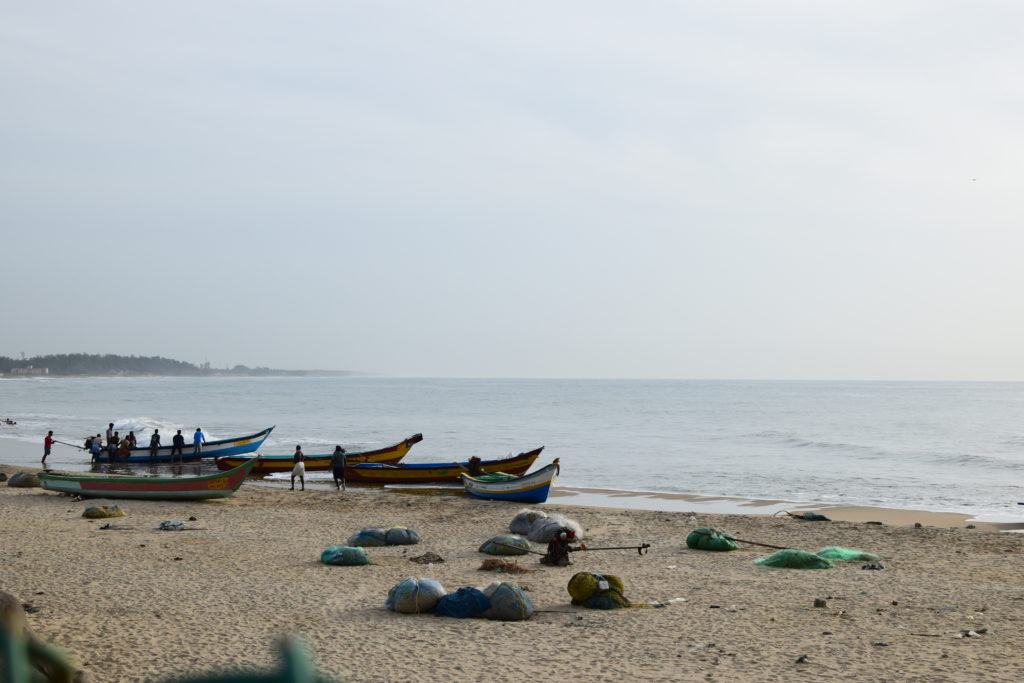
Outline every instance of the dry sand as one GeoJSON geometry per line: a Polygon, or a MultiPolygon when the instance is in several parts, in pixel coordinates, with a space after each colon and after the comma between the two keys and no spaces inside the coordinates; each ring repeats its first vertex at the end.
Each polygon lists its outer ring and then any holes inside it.
{"type": "MultiPolygon", "coordinates": [[[[458,495],[415,495],[382,490],[300,491],[247,485],[230,499],[197,503],[93,500],[77,502],[56,493],[0,485],[0,588],[40,608],[27,616],[33,632],[66,648],[97,682],[163,680],[181,674],[234,666],[269,670],[277,665],[275,643],[282,634],[297,633],[308,639],[321,672],[347,681],[624,681],[629,680],[814,681],[823,680],[1015,681],[1024,678],[1024,666],[1017,651],[1024,627],[1024,586],[1020,581],[1023,535],[966,527],[963,517],[871,510],[883,526],[856,521],[810,522],[766,515],[721,515],[543,505],[580,521],[592,546],[652,543],[648,556],[629,551],[575,553],[573,568],[541,568],[532,555],[519,562],[540,571],[516,577],[542,611],[522,624],[401,615],[382,608],[388,589],[410,575],[436,578],[450,591],[505,577],[480,571],[479,543],[503,531],[521,506],[472,500],[458,495]],[[724,529],[746,539],[811,551],[835,544],[883,554],[885,570],[869,572],[856,563],[815,571],[764,568],[751,561],[773,551],[751,545],[725,554],[686,549],[685,535],[701,525],[724,529]],[[421,545],[370,549],[373,566],[333,567],[319,563],[320,552],[367,525],[415,527],[423,536],[421,545]],[[669,603],[663,608],[596,611],[571,606],[565,584],[580,569],[620,575],[631,601],[669,603]],[[91,521],[81,517],[85,506],[117,501],[128,513],[124,518],[91,521]],[[202,530],[163,533],[155,529],[162,520],[186,520],[193,514],[202,530]],[[408,560],[430,550],[446,560],[429,568],[408,560]],[[964,630],[988,630],[977,637],[955,638],[964,630]],[[100,530],[109,521],[125,530],[100,530]]],[[[0,467],[9,474],[26,468],[0,467]]]]}

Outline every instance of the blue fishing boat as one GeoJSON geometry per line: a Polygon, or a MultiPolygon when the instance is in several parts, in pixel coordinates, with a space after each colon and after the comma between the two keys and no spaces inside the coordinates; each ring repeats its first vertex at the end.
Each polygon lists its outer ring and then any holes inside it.
{"type": "Polygon", "coordinates": [[[213,441],[208,441],[203,444],[201,456],[197,457],[193,452],[193,445],[187,442],[181,455],[175,454],[172,459],[171,453],[172,445],[163,445],[158,448],[155,455],[151,455],[149,446],[141,446],[131,449],[127,457],[120,457],[116,455],[112,458],[107,451],[102,451],[93,462],[100,463],[140,463],[194,461],[203,458],[214,458],[231,455],[250,453],[258,449],[274,428],[273,426],[255,434],[213,441]]]}
{"type": "Polygon", "coordinates": [[[461,477],[466,493],[472,496],[484,499],[510,501],[531,504],[545,502],[552,486],[560,470],[559,460],[555,459],[552,463],[532,473],[521,476],[516,476],[500,472],[475,476],[462,473],[461,477]]]}

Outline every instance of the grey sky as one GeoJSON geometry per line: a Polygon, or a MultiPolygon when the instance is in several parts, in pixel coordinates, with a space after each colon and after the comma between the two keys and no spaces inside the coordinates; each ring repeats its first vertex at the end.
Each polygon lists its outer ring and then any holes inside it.
{"type": "Polygon", "coordinates": [[[83,352],[161,355],[195,362],[357,370],[415,376],[955,379],[1024,380],[1022,160],[1024,5],[1016,2],[329,2],[4,2],[0,6],[0,221],[3,233],[1,355],[83,352]]]}

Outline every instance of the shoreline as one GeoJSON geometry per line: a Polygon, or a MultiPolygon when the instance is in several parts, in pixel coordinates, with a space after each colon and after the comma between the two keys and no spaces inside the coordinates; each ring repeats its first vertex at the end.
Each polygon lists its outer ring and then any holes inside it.
{"type": "MultiPolygon", "coordinates": [[[[1024,519],[996,519],[964,513],[867,506],[856,506],[835,504],[692,494],[620,490],[556,485],[552,490],[547,504],[619,510],[643,510],[669,512],[686,512],[725,515],[777,515],[784,511],[800,513],[811,512],[825,515],[834,521],[865,523],[876,521],[895,526],[919,524],[932,527],[951,527],[972,525],[990,530],[1011,531],[1024,530],[1024,519]]],[[[42,445],[0,435],[0,468],[9,467],[35,472],[42,470],[37,459],[42,445]],[[35,464],[10,463],[11,456],[20,461],[27,460],[35,464]]],[[[411,487],[389,486],[384,490],[422,493],[450,491],[450,495],[462,495],[460,486],[436,487],[424,485],[411,487]]],[[[315,489],[329,490],[323,483],[330,477],[322,473],[309,473],[306,484],[315,489]]],[[[269,477],[261,479],[250,478],[246,483],[277,488],[275,482],[287,480],[269,477]]],[[[372,489],[376,487],[353,486],[354,491],[372,489]]],[[[79,470],[76,474],[87,473],[89,470],[79,470]]]]}
{"type": "MultiPolygon", "coordinates": [[[[812,512],[827,516],[829,521],[863,524],[877,524],[896,527],[975,528],[990,531],[1012,532],[1024,530],[1024,522],[986,521],[966,514],[865,506],[833,506],[810,503],[796,503],[778,500],[762,500],[682,494],[673,494],[567,487],[557,487],[552,490],[547,503],[527,507],[565,506],[571,508],[616,511],[640,511],[711,515],[726,517],[749,515],[769,518],[779,517],[785,512],[795,513],[812,512]]],[[[454,486],[373,486],[351,485],[348,492],[354,495],[377,493],[429,497],[464,498],[462,489],[454,486]]],[[[287,479],[249,478],[243,486],[276,490],[286,490],[287,479]]],[[[328,479],[307,475],[307,490],[330,493],[336,492],[328,479]]],[[[18,471],[37,473],[43,468],[16,465],[0,462],[0,471],[10,475],[18,471]]]]}

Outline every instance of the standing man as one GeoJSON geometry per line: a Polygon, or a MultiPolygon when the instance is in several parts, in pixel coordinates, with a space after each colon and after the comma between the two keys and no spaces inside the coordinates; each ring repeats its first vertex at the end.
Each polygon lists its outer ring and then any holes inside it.
{"type": "Polygon", "coordinates": [[[115,434],[114,429],[114,423],[109,423],[108,428],[106,432],[106,443],[108,448],[115,434]]]}
{"type": "Polygon", "coordinates": [[[336,489],[342,490],[346,488],[345,481],[347,462],[346,452],[339,444],[335,449],[332,455],[331,461],[333,477],[336,489]]]}
{"type": "Polygon", "coordinates": [[[304,479],[305,467],[304,463],[305,457],[301,449],[301,446],[297,445],[293,459],[294,466],[291,475],[291,490],[294,490],[294,482],[297,475],[300,478],[301,488],[304,492],[304,479]]]}
{"type": "Polygon", "coordinates": [[[51,430],[44,439],[44,454],[41,462],[45,465],[46,459],[50,454],[54,441],[53,435],[53,431],[51,430]]]}
{"type": "Polygon", "coordinates": [[[194,454],[198,459],[202,454],[202,445],[206,440],[205,435],[198,426],[193,436],[194,450],[194,454]]]}
{"type": "Polygon", "coordinates": [[[154,431],[150,439],[149,450],[150,456],[150,460],[155,460],[160,444],[161,438],[158,429],[154,429],[154,431]]]}
{"type": "Polygon", "coordinates": [[[90,448],[91,460],[93,463],[97,462],[98,458],[102,451],[101,444],[101,435],[97,434],[93,440],[90,448]]]}
{"type": "Polygon", "coordinates": [[[183,463],[183,448],[185,441],[180,429],[178,429],[176,434],[172,437],[172,442],[171,459],[173,463],[173,456],[176,452],[183,463]]]}

